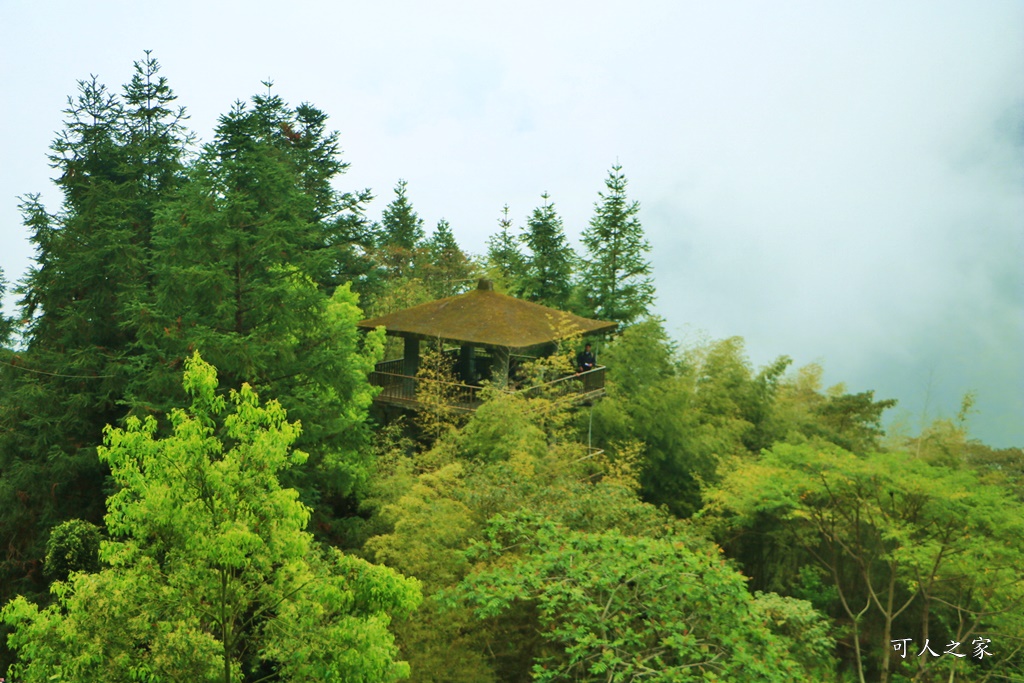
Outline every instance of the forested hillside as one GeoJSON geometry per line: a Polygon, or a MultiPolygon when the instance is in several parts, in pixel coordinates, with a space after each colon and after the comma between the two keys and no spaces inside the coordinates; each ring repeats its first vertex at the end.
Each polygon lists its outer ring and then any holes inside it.
{"type": "MultiPolygon", "coordinates": [[[[198,145],[156,60],[147,53],[128,84],[114,91],[93,79],[81,83],[49,154],[63,203],[47,208],[36,194],[22,198],[23,223],[37,251],[33,268],[15,287],[20,308],[0,317],[0,669],[10,681],[417,681],[422,682],[639,681],[1024,681],[1024,450],[990,448],[970,437],[971,395],[958,415],[936,421],[918,434],[885,433],[881,419],[896,401],[822,385],[821,366],[794,368],[788,356],[754,368],[739,337],[682,345],[651,312],[656,292],[640,215],[621,165],[596,182],[593,217],[587,226],[565,226],[553,197],[538,187],[538,206],[518,222],[505,206],[484,255],[465,254],[447,220],[425,227],[414,206],[416,188],[399,179],[375,220],[370,190],[340,191],[349,170],[325,113],[310,104],[289,105],[268,90],[222,115],[209,143],[198,145]],[[520,299],[620,324],[612,336],[563,338],[554,353],[522,367],[520,393],[484,386],[477,411],[458,410],[443,390],[401,416],[374,410],[369,374],[379,360],[400,355],[394,339],[357,330],[356,322],[469,290],[481,276],[520,299]],[[607,395],[583,405],[547,388],[543,379],[573,374],[585,340],[608,371],[607,395]],[[575,252],[566,231],[581,236],[582,253],[575,252]]],[[[420,376],[447,379],[442,355],[426,353],[420,376]]]]}

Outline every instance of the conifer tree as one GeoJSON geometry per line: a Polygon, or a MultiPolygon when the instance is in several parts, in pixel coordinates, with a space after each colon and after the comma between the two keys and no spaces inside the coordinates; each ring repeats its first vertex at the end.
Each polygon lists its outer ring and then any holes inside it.
{"type": "Polygon", "coordinates": [[[343,501],[366,477],[363,449],[367,431],[363,423],[372,396],[365,378],[380,350],[378,339],[362,350],[355,324],[362,316],[347,284],[330,289],[338,268],[338,250],[334,248],[339,215],[357,199],[336,196],[325,168],[341,173],[334,134],[324,134],[322,113],[308,105],[293,109],[276,96],[254,96],[251,107],[239,102],[220,121],[213,142],[206,146],[190,174],[191,182],[160,215],[155,239],[157,286],[151,312],[141,326],[148,370],[132,388],[132,406],[136,411],[165,413],[184,400],[174,381],[182,360],[195,348],[216,364],[230,384],[249,383],[268,397],[276,399],[307,427],[298,445],[310,453],[310,465],[292,475],[306,479],[289,481],[325,507],[343,501]]]}
{"type": "Polygon", "coordinates": [[[514,296],[520,296],[525,274],[525,260],[519,246],[522,241],[521,237],[511,233],[512,221],[509,215],[509,208],[507,204],[502,208],[502,216],[498,220],[499,232],[489,237],[487,244],[488,248],[486,260],[486,266],[489,277],[498,284],[499,288],[514,296]]]}
{"type": "Polygon", "coordinates": [[[571,281],[575,256],[565,237],[562,220],[557,212],[546,191],[542,196],[545,204],[533,210],[522,239],[531,252],[526,258],[526,272],[523,284],[523,294],[528,300],[563,310],[567,307],[572,290],[571,281]]]}
{"type": "Polygon", "coordinates": [[[473,264],[458,244],[447,220],[442,218],[438,223],[435,231],[425,243],[426,260],[423,268],[427,287],[434,298],[442,298],[456,295],[467,290],[475,269],[473,264]]]}
{"type": "Polygon", "coordinates": [[[56,523],[74,516],[98,522],[101,513],[104,472],[94,455],[104,424],[116,422],[125,412],[121,403],[127,385],[140,367],[132,319],[152,285],[150,247],[154,217],[166,196],[181,185],[189,137],[182,125],[185,111],[174,106],[175,96],[159,73],[159,63],[147,53],[120,96],[94,79],[79,82],[78,95],[69,99],[64,128],[51,146],[50,161],[59,174],[55,182],[64,196],[61,210],[50,214],[37,195],[28,195],[20,206],[36,252],[34,267],[20,286],[23,349],[10,359],[0,409],[0,500],[20,500],[18,505],[0,506],[0,536],[7,540],[7,551],[0,562],[0,599],[13,590],[38,591],[46,530],[56,523]]]}
{"type": "Polygon", "coordinates": [[[354,291],[372,290],[374,264],[370,256],[373,241],[372,226],[364,214],[364,207],[373,197],[369,189],[352,192],[339,192],[332,185],[333,181],[347,172],[350,164],[342,160],[338,132],[326,129],[327,114],[309,103],[303,103],[290,110],[278,100],[268,97],[263,105],[256,104],[266,110],[271,128],[263,133],[287,157],[298,179],[297,184],[304,194],[312,199],[310,222],[316,225],[314,242],[308,255],[317,262],[308,272],[329,295],[337,287],[351,281],[354,291]]]}
{"type": "Polygon", "coordinates": [[[0,558],[0,599],[41,590],[45,538],[50,527],[72,517],[99,522],[106,471],[94,456],[105,424],[119,424],[127,412],[162,417],[185,400],[176,378],[183,360],[197,347],[221,364],[231,383],[251,382],[306,422],[310,464],[296,471],[292,484],[320,503],[319,513],[336,503],[368,476],[361,450],[366,431],[362,423],[371,398],[365,374],[380,350],[380,340],[370,336],[364,352],[354,323],[362,317],[352,291],[338,283],[348,278],[354,226],[364,225],[360,207],[367,194],[337,194],[331,183],[346,166],[338,159],[337,134],[325,132],[325,114],[306,104],[293,109],[271,95],[254,98],[252,108],[240,104],[220,121],[214,141],[195,159],[188,158],[189,136],[156,61],[147,55],[120,97],[94,80],[81,82],[77,98],[70,100],[66,127],[51,149],[64,200],[61,210],[50,214],[36,195],[29,195],[21,206],[37,252],[35,266],[21,286],[24,349],[9,357],[0,404],[0,499],[20,501],[0,508],[0,533],[8,549],[0,558]]]}
{"type": "Polygon", "coordinates": [[[601,319],[629,324],[647,315],[654,296],[654,289],[651,277],[651,265],[646,256],[650,249],[638,218],[639,202],[628,200],[626,193],[627,181],[620,165],[616,164],[610,171],[605,183],[608,193],[599,193],[600,201],[595,204],[595,215],[581,237],[588,253],[582,264],[581,280],[582,296],[589,313],[601,319]]]}
{"type": "Polygon", "coordinates": [[[424,238],[423,221],[415,211],[407,196],[407,181],[400,179],[394,189],[395,197],[384,210],[378,232],[378,247],[381,253],[380,259],[388,269],[390,276],[400,278],[414,276],[417,252],[423,245],[424,238]]]}

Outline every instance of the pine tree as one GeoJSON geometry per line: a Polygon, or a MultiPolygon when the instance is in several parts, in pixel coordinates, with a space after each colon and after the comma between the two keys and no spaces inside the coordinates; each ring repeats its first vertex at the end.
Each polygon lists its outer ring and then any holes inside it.
{"type": "Polygon", "coordinates": [[[339,174],[345,166],[337,161],[333,135],[323,133],[322,116],[308,105],[293,109],[276,96],[254,96],[252,107],[239,102],[220,121],[214,137],[190,172],[190,183],[159,216],[154,239],[158,281],[149,324],[143,325],[148,371],[132,391],[132,405],[137,412],[165,413],[184,400],[174,381],[183,359],[196,348],[219,367],[227,382],[236,385],[246,382],[280,403],[307,426],[298,445],[311,454],[309,465],[294,475],[305,479],[288,482],[320,502],[319,513],[344,501],[367,477],[364,446],[367,436],[364,420],[372,396],[365,378],[380,350],[378,339],[360,351],[360,336],[354,324],[363,316],[348,285],[331,288],[331,280],[338,271],[338,250],[333,247],[338,219],[348,200],[334,195],[325,166],[339,174]]]}
{"type": "Polygon", "coordinates": [[[120,98],[93,79],[81,83],[78,98],[71,100],[65,130],[51,148],[65,202],[58,213],[49,213],[37,196],[26,197],[21,208],[37,250],[35,266],[21,286],[24,350],[5,358],[0,417],[0,500],[18,500],[18,505],[0,506],[0,533],[8,549],[0,558],[0,600],[16,591],[32,595],[43,588],[41,566],[47,529],[73,516],[99,522],[107,473],[94,454],[105,424],[121,424],[126,412],[162,418],[185,401],[177,377],[184,359],[197,347],[221,364],[233,385],[248,381],[308,424],[302,440],[312,458],[291,483],[320,504],[318,514],[343,501],[368,475],[363,454],[365,414],[372,397],[365,378],[382,343],[370,336],[363,350],[355,322],[362,317],[353,294],[346,285],[351,229],[361,223],[362,195],[339,195],[331,184],[345,167],[337,157],[336,134],[324,132],[324,114],[306,104],[292,110],[274,96],[255,97],[251,109],[240,104],[221,119],[214,141],[196,158],[187,158],[189,136],[182,127],[183,110],[171,108],[175,97],[157,72],[158,64],[147,55],[120,98]]]}
{"type": "Polygon", "coordinates": [[[139,369],[133,320],[153,283],[149,251],[155,214],[166,197],[180,185],[189,138],[182,125],[184,110],[173,107],[175,96],[159,73],[159,64],[147,53],[121,96],[110,91],[95,78],[80,82],[77,97],[69,98],[64,128],[52,145],[50,157],[64,201],[59,212],[49,213],[36,194],[25,197],[20,208],[36,249],[35,264],[20,286],[23,349],[10,358],[0,412],[0,500],[19,500],[17,506],[0,506],[0,536],[8,541],[0,567],[0,598],[15,589],[30,592],[41,589],[39,566],[47,529],[70,516],[99,521],[105,472],[94,455],[104,425],[122,418],[125,389],[139,369]]]}
{"type": "Polygon", "coordinates": [[[417,258],[417,252],[423,245],[424,238],[423,221],[417,214],[407,196],[407,181],[400,179],[394,188],[395,198],[384,210],[378,232],[378,247],[381,262],[388,268],[390,276],[394,278],[414,277],[417,258]]]}
{"type": "Polygon", "coordinates": [[[297,178],[298,187],[313,201],[309,221],[316,224],[316,238],[307,257],[316,260],[316,265],[307,266],[309,273],[329,295],[337,287],[351,281],[356,292],[372,290],[374,264],[369,254],[373,243],[372,227],[364,214],[364,207],[373,198],[369,189],[353,192],[337,192],[331,183],[346,172],[350,165],[342,160],[338,132],[327,130],[327,114],[306,102],[289,111],[277,97],[254,98],[257,110],[261,110],[268,128],[262,132],[266,140],[272,141],[280,152],[286,155],[297,178]]]}
{"type": "Polygon", "coordinates": [[[629,324],[648,314],[654,295],[650,262],[645,258],[651,247],[644,237],[643,229],[638,219],[639,202],[627,200],[626,191],[627,182],[620,165],[616,164],[611,170],[606,181],[607,193],[599,193],[600,201],[595,204],[595,215],[581,237],[588,253],[583,262],[581,277],[582,293],[589,313],[601,319],[629,324]]]}
{"type": "Polygon", "coordinates": [[[434,298],[442,298],[456,295],[467,290],[475,269],[474,265],[462,250],[455,239],[448,222],[442,218],[438,223],[435,231],[425,243],[426,258],[423,269],[426,286],[434,298]]]}
{"type": "Polygon", "coordinates": [[[559,309],[566,309],[572,290],[571,281],[575,254],[567,242],[563,229],[562,219],[557,213],[549,195],[545,193],[541,195],[545,203],[534,210],[528,221],[523,240],[531,252],[526,258],[526,273],[523,283],[523,295],[529,300],[559,309]]]}
{"type": "Polygon", "coordinates": [[[512,222],[509,216],[509,208],[507,204],[502,208],[502,217],[498,220],[499,232],[489,237],[487,244],[488,248],[486,260],[486,267],[488,275],[498,286],[502,290],[514,296],[520,296],[525,275],[526,261],[519,247],[522,241],[521,237],[511,234],[512,222]]]}

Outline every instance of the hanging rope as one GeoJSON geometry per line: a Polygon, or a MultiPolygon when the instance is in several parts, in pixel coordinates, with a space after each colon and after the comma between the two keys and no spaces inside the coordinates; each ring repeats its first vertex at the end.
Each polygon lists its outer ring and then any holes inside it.
{"type": "Polygon", "coordinates": [[[112,374],[102,375],[72,375],[38,370],[14,364],[6,361],[0,360],[0,364],[24,371],[44,375],[63,378],[82,379],[91,379],[112,378],[116,376],[112,374]]]}

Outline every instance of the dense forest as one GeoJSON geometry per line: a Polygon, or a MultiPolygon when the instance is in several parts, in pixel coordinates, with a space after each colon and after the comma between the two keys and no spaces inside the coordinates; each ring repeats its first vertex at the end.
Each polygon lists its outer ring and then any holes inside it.
{"type": "MultiPolygon", "coordinates": [[[[368,217],[371,191],[338,191],[347,168],[325,113],[310,104],[290,105],[267,90],[221,115],[211,142],[199,145],[156,61],[147,53],[129,83],[114,91],[94,79],[81,82],[49,154],[64,201],[55,209],[26,194],[21,209],[36,255],[30,272],[13,286],[20,308],[0,321],[0,666],[9,681],[415,681],[423,683],[693,681],[1024,681],[1024,451],[990,448],[969,436],[972,397],[965,395],[961,411],[912,434],[884,432],[881,418],[896,401],[823,385],[821,366],[794,367],[786,356],[755,369],[738,337],[681,345],[650,312],[656,294],[640,214],[620,165],[595,182],[595,209],[576,252],[547,192],[519,227],[505,206],[484,256],[466,254],[444,219],[428,232],[413,205],[414,188],[399,180],[378,220],[368,217]],[[573,371],[577,352],[590,340],[608,374],[606,396],[583,405],[550,391],[513,392],[484,387],[477,411],[454,410],[443,392],[401,416],[376,413],[368,375],[376,363],[399,352],[381,330],[361,333],[356,322],[469,290],[483,276],[509,295],[619,325],[614,335],[566,339],[522,370],[525,383],[573,371]]],[[[444,376],[444,362],[427,354],[420,373],[444,376]]]]}

